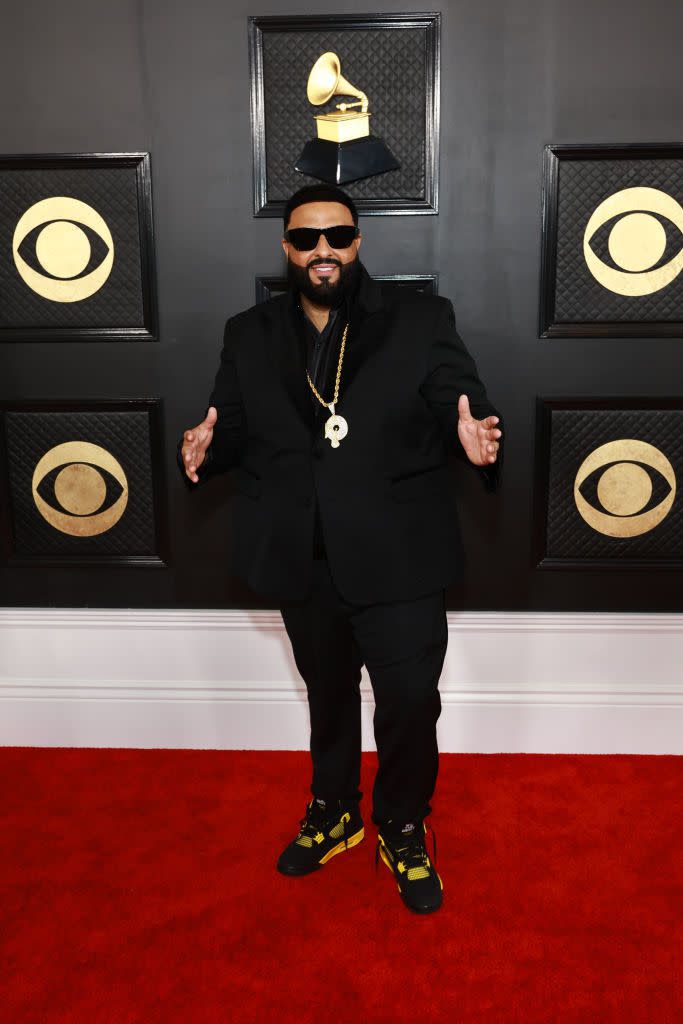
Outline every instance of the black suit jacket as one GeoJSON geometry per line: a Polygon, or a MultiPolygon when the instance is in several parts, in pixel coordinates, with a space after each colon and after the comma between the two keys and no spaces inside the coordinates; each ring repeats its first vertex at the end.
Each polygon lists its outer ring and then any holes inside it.
{"type": "MultiPolygon", "coordinates": [[[[335,450],[324,436],[325,412],[316,418],[305,373],[305,352],[290,315],[291,298],[285,293],[227,319],[220,363],[208,404],[217,407],[218,419],[198,485],[187,479],[178,442],[178,466],[192,490],[216,473],[233,468],[235,487],[231,568],[257,592],[279,602],[303,598],[310,589],[315,498],[316,494],[331,574],[345,601],[371,603],[413,598],[446,587],[463,574],[463,550],[447,453],[456,454],[471,466],[457,435],[459,394],[468,394],[473,417],[497,415],[504,432],[503,417],[489,400],[474,361],[457,332],[451,301],[374,282],[362,265],[356,300],[353,304],[336,411],[348,421],[348,434],[335,450]]],[[[488,490],[497,490],[504,451],[503,436],[496,464],[476,468],[488,490]]]]}

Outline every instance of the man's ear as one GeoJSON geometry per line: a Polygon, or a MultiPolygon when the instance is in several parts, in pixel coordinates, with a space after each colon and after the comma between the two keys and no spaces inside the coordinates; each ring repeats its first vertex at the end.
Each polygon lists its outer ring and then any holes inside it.
{"type": "Polygon", "coordinates": [[[284,238],[283,238],[281,243],[282,245],[283,251],[286,257],[288,257],[288,248],[289,242],[288,244],[284,238]]]}
{"type": "Polygon", "coordinates": [[[357,244],[357,249],[361,247],[360,246],[362,239],[362,235],[359,233],[356,238],[357,244]]]}

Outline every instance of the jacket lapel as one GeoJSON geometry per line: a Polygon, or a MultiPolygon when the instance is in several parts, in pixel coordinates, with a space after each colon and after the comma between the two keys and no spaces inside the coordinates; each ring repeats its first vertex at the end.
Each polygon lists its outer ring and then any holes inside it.
{"type": "Polygon", "coordinates": [[[340,401],[346,395],[356,378],[385,340],[388,314],[382,303],[379,285],[369,279],[371,283],[377,290],[377,303],[370,306],[358,303],[352,313],[348,341],[344,355],[339,393],[340,401]]]}
{"type": "Polygon", "coordinates": [[[361,266],[361,278],[357,299],[352,309],[348,338],[342,367],[340,387],[340,403],[346,396],[362,368],[380,347],[385,338],[388,315],[383,302],[381,286],[370,277],[365,268],[361,266]]]}
{"type": "Polygon", "coordinates": [[[301,418],[308,426],[312,426],[314,415],[306,373],[306,362],[305,343],[294,326],[292,315],[290,294],[286,294],[276,299],[270,312],[272,319],[270,326],[270,333],[273,344],[276,370],[294,407],[301,418]]]}

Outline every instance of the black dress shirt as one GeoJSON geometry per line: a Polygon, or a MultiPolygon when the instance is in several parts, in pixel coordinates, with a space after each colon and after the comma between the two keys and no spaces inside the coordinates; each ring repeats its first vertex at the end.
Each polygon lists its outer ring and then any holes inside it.
{"type": "MultiPolygon", "coordinates": [[[[321,397],[328,403],[333,400],[335,383],[342,337],[344,328],[350,317],[350,302],[348,298],[338,307],[330,309],[326,324],[320,332],[304,311],[299,296],[292,295],[292,313],[299,335],[305,341],[306,361],[309,375],[321,397]]],[[[324,540],[321,527],[318,502],[316,498],[315,506],[313,558],[325,558],[324,540]]],[[[315,412],[316,430],[324,430],[324,422],[330,415],[329,410],[322,405],[311,389],[310,393],[315,412]]],[[[343,388],[343,365],[341,384],[343,388]]]]}
{"type": "MultiPolygon", "coordinates": [[[[295,307],[295,316],[298,330],[303,332],[306,349],[306,361],[309,374],[321,397],[327,402],[332,402],[343,330],[348,318],[347,304],[330,310],[327,323],[320,332],[303,310],[302,305],[298,301],[295,307]]],[[[311,390],[311,398],[317,414],[326,417],[330,414],[319,401],[311,390]]]]}

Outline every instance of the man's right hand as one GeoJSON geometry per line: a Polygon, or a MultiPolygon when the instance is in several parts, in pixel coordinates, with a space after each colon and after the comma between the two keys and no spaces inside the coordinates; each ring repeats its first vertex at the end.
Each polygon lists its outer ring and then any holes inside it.
{"type": "Polygon", "coordinates": [[[183,435],[184,441],[181,450],[186,474],[195,484],[199,479],[196,471],[203,463],[206,451],[211,443],[213,435],[213,428],[217,420],[217,409],[211,405],[207,412],[206,418],[195,427],[185,431],[183,435]]]}

